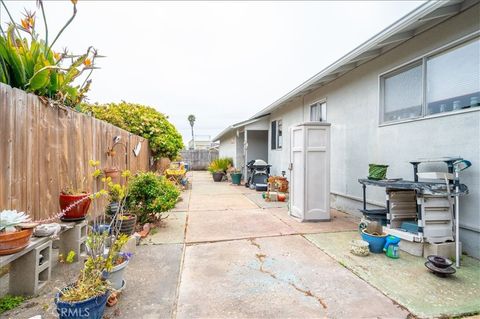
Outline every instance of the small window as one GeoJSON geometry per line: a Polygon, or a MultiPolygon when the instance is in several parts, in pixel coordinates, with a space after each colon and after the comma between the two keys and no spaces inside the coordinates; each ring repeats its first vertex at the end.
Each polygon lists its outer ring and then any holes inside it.
{"type": "Polygon", "coordinates": [[[279,120],[277,122],[277,148],[280,149],[282,148],[283,144],[283,137],[282,122],[283,121],[279,120]]]}
{"type": "Polygon", "coordinates": [[[310,121],[318,121],[323,122],[321,121],[326,121],[326,103],[324,102],[318,102],[316,103],[311,105],[310,108],[310,121]]]}
{"type": "Polygon", "coordinates": [[[282,120],[271,121],[271,149],[273,150],[277,149],[281,149],[283,145],[283,133],[282,120]]]}
{"type": "Polygon", "coordinates": [[[439,113],[459,110],[479,105],[480,95],[480,41],[476,40],[465,44],[427,59],[426,66],[426,91],[427,115],[439,113]]]}
{"type": "Polygon", "coordinates": [[[408,67],[382,78],[383,94],[383,108],[384,112],[383,117],[383,121],[392,121],[418,117],[422,115],[422,68],[421,63],[408,67]]]}
{"type": "Polygon", "coordinates": [[[273,150],[277,148],[277,128],[277,123],[276,121],[272,121],[271,124],[271,149],[273,150]]]}

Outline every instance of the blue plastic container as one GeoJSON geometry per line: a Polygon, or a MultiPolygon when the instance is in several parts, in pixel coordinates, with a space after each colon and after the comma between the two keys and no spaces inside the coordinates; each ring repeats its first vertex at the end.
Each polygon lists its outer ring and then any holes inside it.
{"type": "Polygon", "coordinates": [[[105,294],[98,296],[93,297],[83,301],[77,302],[65,302],[60,300],[61,292],[58,292],[55,297],[55,303],[57,307],[57,311],[60,319],[83,319],[87,318],[92,319],[102,319],[108,297],[110,293],[108,290],[105,294]]]}
{"type": "Polygon", "coordinates": [[[401,225],[401,229],[411,233],[418,233],[418,222],[414,221],[403,221],[401,225]]]}
{"type": "Polygon", "coordinates": [[[387,234],[379,236],[369,234],[364,231],[363,229],[361,235],[363,240],[369,243],[369,248],[370,252],[375,253],[383,253],[383,249],[386,242],[386,240],[387,234]]]}
{"type": "Polygon", "coordinates": [[[109,224],[96,224],[98,225],[94,225],[92,229],[93,231],[93,232],[101,234],[105,232],[108,232],[110,234],[111,229],[109,224]]]}

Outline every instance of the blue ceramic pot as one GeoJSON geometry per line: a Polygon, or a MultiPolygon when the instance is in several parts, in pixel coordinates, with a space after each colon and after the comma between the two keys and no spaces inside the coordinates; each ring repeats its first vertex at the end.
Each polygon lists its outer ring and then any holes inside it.
{"type": "MultiPolygon", "coordinates": [[[[55,303],[57,307],[57,311],[60,319],[102,319],[108,297],[110,293],[108,290],[105,294],[93,297],[82,301],[76,302],[66,302],[60,300],[61,292],[58,292],[55,297],[55,303]]],[[[65,289],[61,290],[64,291],[65,289]]]]}
{"type": "Polygon", "coordinates": [[[385,244],[387,235],[386,234],[382,235],[374,235],[366,233],[364,228],[361,234],[363,240],[369,243],[369,250],[373,253],[381,253],[383,252],[383,248],[385,244]]]}

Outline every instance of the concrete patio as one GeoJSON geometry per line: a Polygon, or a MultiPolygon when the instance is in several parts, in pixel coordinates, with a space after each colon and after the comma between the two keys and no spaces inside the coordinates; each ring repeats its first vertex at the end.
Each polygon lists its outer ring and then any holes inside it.
{"type": "MultiPolygon", "coordinates": [[[[192,189],[182,193],[182,200],[170,214],[163,226],[143,240],[126,272],[127,288],[122,294],[118,305],[106,311],[105,318],[383,318],[405,318],[412,314],[421,317],[435,317],[479,312],[480,264],[469,257],[464,268],[460,269],[454,281],[463,283],[453,285],[453,290],[449,290],[452,280],[437,278],[421,267],[423,259],[403,254],[399,260],[392,260],[380,255],[363,258],[352,256],[348,251],[348,241],[357,235],[357,221],[349,215],[333,210],[331,222],[300,223],[289,217],[285,203],[266,204],[259,199],[261,195],[242,186],[233,186],[226,182],[214,184],[208,172],[191,172],[192,189]],[[416,275],[402,282],[410,273],[412,269],[416,275]],[[463,297],[451,300],[461,292],[463,297]],[[436,297],[443,301],[435,303],[436,297]],[[416,285],[414,278],[420,278],[416,285]]],[[[6,318],[26,318],[38,314],[48,318],[55,318],[55,308],[52,298],[54,288],[51,284],[46,295],[34,298],[18,309],[6,314],[6,318]]],[[[54,276],[60,278],[58,268],[54,276]]]]}

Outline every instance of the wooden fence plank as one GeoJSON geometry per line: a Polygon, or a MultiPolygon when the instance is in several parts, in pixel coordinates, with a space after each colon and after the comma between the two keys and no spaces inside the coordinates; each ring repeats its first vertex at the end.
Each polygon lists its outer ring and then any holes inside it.
{"type": "Polygon", "coordinates": [[[5,208],[9,206],[8,192],[10,181],[7,180],[7,175],[9,160],[11,153],[9,153],[9,144],[8,140],[9,136],[9,116],[8,116],[10,107],[9,100],[7,94],[7,88],[4,86],[0,86],[0,154],[0,209],[5,208]]]}
{"type": "MultiPolygon", "coordinates": [[[[3,140],[0,144],[0,209],[19,209],[24,210],[37,220],[49,217],[59,211],[58,196],[61,189],[70,186],[81,189],[81,180],[86,176],[84,187],[93,192],[103,187],[99,179],[95,181],[90,175],[94,170],[87,165],[90,159],[100,160],[102,169],[107,163],[106,150],[113,144],[113,137],[119,135],[123,144],[127,146],[125,159],[125,149],[122,145],[116,148],[117,154],[112,162],[123,170],[127,168],[134,174],[140,170],[148,170],[150,152],[147,141],[112,125],[71,110],[45,105],[35,96],[0,83],[0,136],[3,140]],[[133,149],[139,141],[142,141],[142,149],[138,157],[133,156],[133,149]]],[[[100,199],[93,204],[93,212],[103,212],[107,199],[100,199]]]]}
{"type": "Polygon", "coordinates": [[[27,112],[27,147],[26,152],[27,166],[26,177],[27,195],[26,193],[27,206],[26,210],[32,218],[38,219],[40,217],[39,202],[39,193],[35,190],[39,189],[39,180],[38,169],[39,165],[38,125],[39,107],[42,107],[37,97],[31,94],[29,94],[27,98],[28,111],[27,112]]]}
{"type": "Polygon", "coordinates": [[[27,114],[26,106],[27,94],[23,91],[15,89],[14,92],[14,105],[15,111],[14,126],[13,145],[12,145],[14,154],[19,154],[21,155],[11,162],[12,171],[12,197],[11,204],[12,208],[21,211],[26,211],[26,174],[25,176],[27,158],[25,158],[26,150],[26,112],[27,114]]]}
{"type": "Polygon", "coordinates": [[[50,160],[50,154],[51,150],[49,145],[51,142],[49,139],[49,128],[48,115],[49,107],[42,104],[39,109],[38,126],[38,143],[37,145],[39,153],[39,166],[38,173],[39,189],[37,190],[39,193],[39,216],[45,216],[51,213],[50,210],[50,205],[49,201],[52,199],[48,189],[48,176],[50,172],[47,170],[51,167],[50,160]]]}

